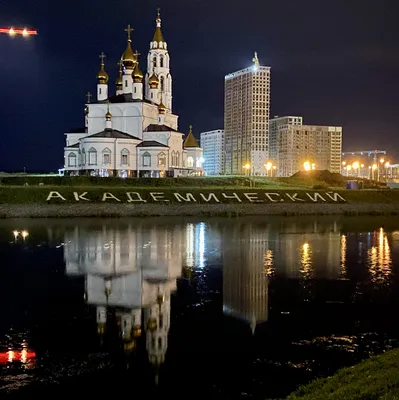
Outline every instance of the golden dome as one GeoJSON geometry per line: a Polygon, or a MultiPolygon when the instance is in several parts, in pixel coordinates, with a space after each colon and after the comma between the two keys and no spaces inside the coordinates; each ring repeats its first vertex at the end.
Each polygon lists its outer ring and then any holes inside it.
{"type": "Polygon", "coordinates": [[[198,148],[200,147],[196,139],[193,134],[192,129],[192,125],[190,125],[189,130],[189,132],[184,142],[183,147],[186,148],[198,148]]]}
{"type": "Polygon", "coordinates": [[[156,45],[152,48],[156,48],[159,47],[159,43],[161,42],[165,42],[165,40],[164,40],[161,28],[161,22],[160,9],[158,8],[157,12],[156,25],[156,29],[153,38],[153,42],[156,42],[156,45]]]}
{"type": "Polygon", "coordinates": [[[126,69],[133,69],[137,59],[131,47],[131,33],[133,29],[128,25],[127,29],[124,30],[128,33],[128,41],[126,49],[124,53],[123,54],[121,59],[126,69]]]}
{"type": "Polygon", "coordinates": [[[98,84],[107,84],[108,82],[109,77],[104,68],[104,64],[102,61],[101,64],[100,70],[97,75],[98,84]]]}
{"type": "MultiPolygon", "coordinates": [[[[167,109],[165,105],[162,103],[162,99],[160,103],[158,106],[158,110],[160,114],[165,114],[167,109]]],[[[162,302],[157,304],[162,304],[163,300],[163,298],[161,295],[161,300],[157,299],[158,303],[160,301],[162,302]]]]}
{"type": "Polygon", "coordinates": [[[139,67],[139,63],[137,62],[136,62],[132,75],[134,82],[141,83],[144,77],[142,72],[139,67]]]}
{"type": "MultiPolygon", "coordinates": [[[[112,114],[108,111],[105,116],[107,121],[110,121],[112,117],[112,114]]],[[[108,295],[109,297],[109,294],[108,295]]]]}
{"type": "Polygon", "coordinates": [[[122,59],[118,64],[120,68],[119,69],[119,73],[118,77],[115,82],[118,89],[122,89],[123,85],[123,80],[122,59]]]}
{"type": "Polygon", "coordinates": [[[153,331],[157,329],[157,320],[154,318],[152,318],[148,323],[148,329],[151,331],[153,331]]]}
{"type": "Polygon", "coordinates": [[[148,82],[151,88],[157,88],[159,84],[159,80],[157,76],[153,73],[149,79],[149,81],[148,82]]]}

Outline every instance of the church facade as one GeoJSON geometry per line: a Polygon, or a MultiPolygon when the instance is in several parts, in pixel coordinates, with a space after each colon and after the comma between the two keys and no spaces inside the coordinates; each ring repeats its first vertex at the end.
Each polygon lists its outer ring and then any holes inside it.
{"type": "Polygon", "coordinates": [[[97,75],[97,102],[91,102],[89,95],[85,110],[85,128],[74,132],[66,133],[66,145],[64,149],[64,170],[66,174],[75,175],[130,177],[154,177],[203,175],[203,152],[193,134],[191,125],[186,136],[178,130],[178,116],[172,112],[172,77],[170,71],[170,56],[161,28],[161,18],[158,10],[155,31],[147,57],[147,71],[144,75],[139,66],[139,53],[132,50],[131,31],[130,25],[126,30],[128,37],[126,49],[121,58],[119,75],[116,80],[116,89],[114,95],[109,92],[109,79],[104,62],[105,54],[101,54],[100,70],[97,75]]]}

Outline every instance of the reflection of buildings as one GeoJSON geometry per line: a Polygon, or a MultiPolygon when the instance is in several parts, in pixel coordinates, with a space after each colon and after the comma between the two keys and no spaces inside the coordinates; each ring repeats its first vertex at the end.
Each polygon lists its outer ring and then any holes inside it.
{"type": "Polygon", "coordinates": [[[224,262],[223,269],[223,308],[225,313],[241,319],[249,323],[254,333],[257,324],[268,320],[268,281],[267,272],[265,266],[265,259],[267,255],[269,240],[269,232],[260,226],[252,225],[246,225],[239,229],[235,229],[232,233],[223,235],[223,258],[224,262]]]}
{"type": "Polygon", "coordinates": [[[150,363],[157,368],[164,362],[168,343],[168,334],[170,326],[170,309],[171,293],[176,290],[176,279],[181,275],[182,259],[180,229],[171,230],[158,226],[153,229],[144,229],[140,226],[115,229],[108,229],[104,226],[94,230],[91,225],[90,229],[78,227],[65,235],[66,248],[64,253],[67,275],[85,275],[86,293],[86,303],[96,306],[98,331],[101,336],[105,335],[108,325],[108,315],[113,312],[118,324],[120,337],[123,341],[125,351],[130,352],[137,346],[137,341],[143,330],[146,335],[146,346],[150,363]]]}

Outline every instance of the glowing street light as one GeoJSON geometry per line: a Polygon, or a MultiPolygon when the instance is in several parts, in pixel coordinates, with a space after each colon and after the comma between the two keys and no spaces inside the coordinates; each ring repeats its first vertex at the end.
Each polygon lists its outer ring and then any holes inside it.
{"type": "Polygon", "coordinates": [[[310,171],[311,169],[311,164],[307,161],[305,162],[304,162],[303,166],[305,171],[310,171]]]}
{"type": "Polygon", "coordinates": [[[354,170],[355,169],[358,169],[359,167],[359,162],[354,162],[352,166],[354,170]]]}

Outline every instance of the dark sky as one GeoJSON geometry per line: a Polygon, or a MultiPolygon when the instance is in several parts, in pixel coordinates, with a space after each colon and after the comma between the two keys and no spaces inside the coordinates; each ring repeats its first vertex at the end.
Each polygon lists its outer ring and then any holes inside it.
{"type": "Polygon", "coordinates": [[[40,35],[26,40],[20,37],[11,39],[6,35],[0,37],[1,116],[0,121],[0,170],[55,170],[63,164],[64,131],[84,126],[85,92],[96,93],[96,76],[99,66],[99,52],[107,53],[106,68],[110,76],[110,89],[113,94],[118,61],[126,46],[125,26],[129,23],[134,27],[133,44],[141,53],[141,67],[145,64],[150,41],[154,32],[156,7],[161,6],[164,35],[169,47],[173,80],[174,112],[180,115],[180,130],[186,132],[189,124],[193,124],[195,133],[223,127],[223,97],[224,75],[250,65],[255,49],[262,64],[272,67],[272,115],[302,115],[308,124],[342,125],[344,129],[344,150],[388,149],[399,159],[398,111],[399,107],[399,33],[397,18],[399,7],[394,0],[337,0],[333,1],[315,0],[149,0],[143,1],[111,0],[3,0],[0,4],[0,26],[19,25],[37,29],[40,35]]]}

